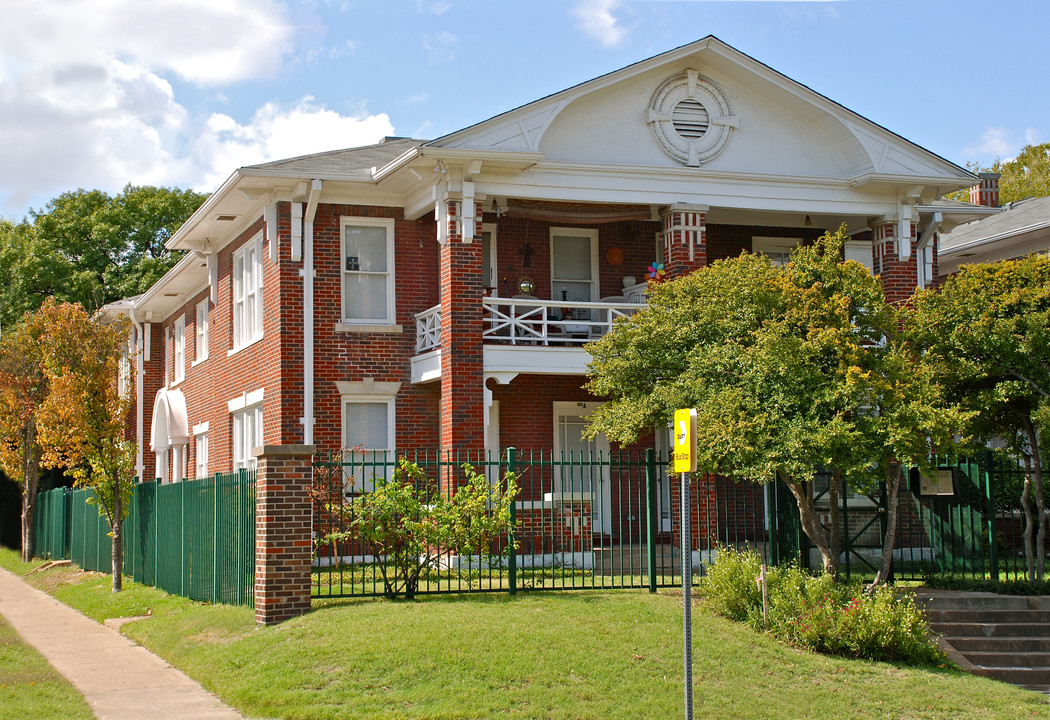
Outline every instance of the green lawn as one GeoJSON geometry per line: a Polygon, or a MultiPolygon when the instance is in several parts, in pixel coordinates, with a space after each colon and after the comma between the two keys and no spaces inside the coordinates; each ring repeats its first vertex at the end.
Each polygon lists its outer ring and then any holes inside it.
{"type": "MultiPolygon", "coordinates": [[[[512,599],[505,595],[435,596],[405,603],[373,599],[317,603],[310,614],[275,627],[255,628],[251,609],[202,605],[129,583],[129,590],[116,599],[107,592],[107,577],[60,567],[30,578],[95,617],[152,613],[152,618],[123,626],[125,633],[152,649],[250,717],[301,719],[342,718],[673,718],[682,716],[681,599],[672,592],[651,595],[643,590],[523,593],[512,599]]],[[[694,693],[697,718],[1003,718],[1050,717],[1050,707],[1042,696],[946,668],[920,669],[826,657],[798,651],[698,609],[694,614],[694,693]]],[[[0,553],[0,564],[18,563],[13,554],[0,553]]]]}
{"type": "Polygon", "coordinates": [[[23,641],[10,625],[0,615],[0,718],[26,720],[51,720],[55,718],[74,720],[91,720],[94,716],[83,697],[38,653],[23,641]]]}

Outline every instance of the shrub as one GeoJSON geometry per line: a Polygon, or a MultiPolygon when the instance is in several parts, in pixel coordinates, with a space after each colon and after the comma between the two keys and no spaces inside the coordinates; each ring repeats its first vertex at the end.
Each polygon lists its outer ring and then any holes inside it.
{"type": "Polygon", "coordinates": [[[378,564],[384,585],[384,595],[391,598],[402,596],[413,597],[418,590],[420,575],[437,570],[441,556],[452,554],[494,555],[492,548],[512,530],[510,508],[518,492],[515,475],[508,473],[503,481],[491,484],[470,465],[463,465],[465,481],[452,495],[437,492],[434,483],[418,465],[400,457],[391,478],[375,478],[375,490],[353,499],[348,507],[329,507],[329,511],[350,519],[348,530],[328,534],[324,541],[333,543],[351,539],[363,539],[386,561],[378,564]]]}
{"type": "MultiPolygon", "coordinates": [[[[893,661],[919,665],[944,663],[945,657],[929,639],[929,627],[910,595],[899,594],[885,585],[868,589],[858,583],[842,583],[827,575],[813,577],[793,566],[767,568],[768,606],[768,632],[777,638],[814,651],[867,659],[893,661]]],[[[714,611],[759,630],[767,628],[762,612],[762,596],[757,581],[762,561],[755,551],[740,552],[724,548],[719,551],[717,560],[701,584],[701,591],[714,611]]]]}

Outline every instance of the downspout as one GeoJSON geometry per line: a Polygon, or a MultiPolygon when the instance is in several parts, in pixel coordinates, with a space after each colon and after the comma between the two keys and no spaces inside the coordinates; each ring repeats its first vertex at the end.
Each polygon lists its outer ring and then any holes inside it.
{"type": "MultiPolygon", "coordinates": [[[[143,349],[136,353],[136,437],[137,441],[136,456],[136,474],[141,483],[144,479],[143,449],[144,421],[143,398],[143,349]]],[[[134,307],[128,307],[129,317],[136,331],[136,337],[139,343],[145,345],[143,325],[136,319],[134,307]]]]}
{"type": "Polygon", "coordinates": [[[309,445],[314,444],[314,259],[313,250],[314,232],[313,228],[323,182],[319,179],[313,179],[311,185],[310,194],[304,215],[303,250],[303,274],[304,278],[303,307],[303,331],[304,335],[303,348],[304,355],[303,368],[304,402],[303,432],[304,444],[309,445]]]}
{"type": "Polygon", "coordinates": [[[935,234],[940,229],[943,217],[941,212],[934,212],[929,223],[923,231],[917,242],[916,247],[917,287],[923,290],[931,279],[925,277],[925,248],[932,240],[935,234]]]}

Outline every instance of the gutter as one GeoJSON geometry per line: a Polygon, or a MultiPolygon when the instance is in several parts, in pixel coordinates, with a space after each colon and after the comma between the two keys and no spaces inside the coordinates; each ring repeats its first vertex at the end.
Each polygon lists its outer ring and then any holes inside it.
{"type": "MultiPolygon", "coordinates": [[[[144,424],[143,391],[143,355],[144,349],[140,349],[136,354],[135,390],[136,394],[136,474],[140,482],[144,480],[143,446],[144,424]]],[[[127,307],[128,316],[136,332],[136,339],[145,346],[144,328],[136,317],[134,305],[127,307]]]]}
{"type": "Polygon", "coordinates": [[[311,446],[314,442],[314,273],[313,247],[314,243],[314,222],[320,198],[322,183],[321,179],[313,179],[307,204],[303,219],[304,223],[303,234],[303,354],[304,413],[303,420],[303,444],[311,446]]]}

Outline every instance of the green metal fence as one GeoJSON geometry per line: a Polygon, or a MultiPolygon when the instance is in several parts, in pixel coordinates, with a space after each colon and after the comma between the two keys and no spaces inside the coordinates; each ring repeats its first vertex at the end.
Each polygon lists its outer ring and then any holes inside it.
{"type": "MultiPolygon", "coordinates": [[[[978,460],[936,461],[936,475],[924,478],[912,469],[899,495],[892,569],[894,579],[920,581],[935,577],[999,580],[1024,580],[1028,571],[1024,548],[1025,512],[1020,500],[1026,472],[1015,463],[989,452],[978,460]]],[[[847,577],[872,578],[879,566],[886,529],[886,492],[883,484],[866,493],[853,491],[842,485],[839,495],[843,524],[841,570],[847,577]]],[[[814,552],[799,524],[797,504],[782,483],[770,484],[767,509],[771,533],[770,562],[796,562],[807,568],[816,566],[814,552]]],[[[828,475],[818,475],[814,484],[814,500],[828,528],[828,475]]]]}
{"type": "MultiPolygon", "coordinates": [[[[255,472],[243,471],[196,480],[165,484],[150,482],[134,485],[128,515],[122,524],[123,572],[137,582],[200,601],[252,606],[254,602],[255,472]]],[[[35,555],[51,558],[68,558],[86,570],[111,572],[112,541],[108,524],[91,501],[94,491],[62,488],[38,495],[35,555]]]]}
{"type": "MultiPolygon", "coordinates": [[[[521,492],[513,506],[515,544],[502,537],[492,545],[492,556],[460,556],[450,548],[421,575],[418,593],[477,592],[515,592],[525,590],[640,588],[652,590],[680,585],[682,558],[677,536],[678,493],[667,471],[667,459],[652,450],[626,450],[609,453],[555,453],[547,450],[523,451],[508,449],[501,454],[436,452],[347,452],[319,457],[314,467],[314,547],[313,597],[367,596],[384,594],[383,566],[391,560],[362,540],[331,541],[332,534],[344,534],[353,523],[353,501],[373,492],[378,479],[391,477],[398,456],[414,462],[426,473],[432,493],[452,493],[464,463],[470,463],[492,481],[511,471],[517,475],[521,492]]],[[[766,543],[761,487],[720,478],[692,504],[702,523],[694,522],[693,570],[700,575],[718,544],[764,548],[766,543]]]]}

